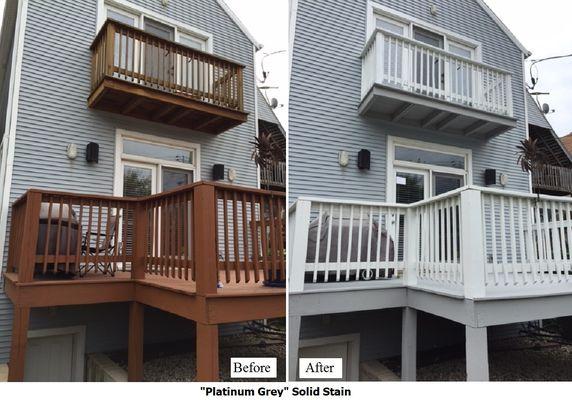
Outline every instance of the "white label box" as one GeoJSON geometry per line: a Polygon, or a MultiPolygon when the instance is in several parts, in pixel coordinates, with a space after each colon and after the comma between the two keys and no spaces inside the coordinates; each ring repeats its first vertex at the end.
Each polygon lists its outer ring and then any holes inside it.
{"type": "Polygon", "coordinates": [[[299,375],[300,379],[343,379],[343,358],[299,358],[299,375]]]}
{"type": "Polygon", "coordinates": [[[277,358],[231,358],[230,373],[231,371],[231,378],[245,378],[249,379],[256,378],[277,378],[277,358]]]}

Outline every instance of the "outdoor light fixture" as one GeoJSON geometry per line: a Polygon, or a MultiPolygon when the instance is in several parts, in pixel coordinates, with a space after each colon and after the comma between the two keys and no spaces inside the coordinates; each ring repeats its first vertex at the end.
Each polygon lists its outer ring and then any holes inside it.
{"type": "Polygon", "coordinates": [[[349,164],[349,156],[347,151],[340,151],[339,154],[339,165],[342,167],[347,167],[349,164]]]}
{"type": "Polygon", "coordinates": [[[215,164],[213,167],[213,180],[216,181],[224,180],[225,168],[224,164],[215,164]]]}
{"type": "Polygon", "coordinates": [[[169,0],[162,0],[161,2],[164,7],[167,7],[169,3],[169,0]]]}
{"type": "Polygon", "coordinates": [[[508,185],[509,179],[508,175],[503,173],[503,174],[500,175],[500,184],[504,187],[506,187],[508,185]]]}
{"type": "Polygon", "coordinates": [[[430,9],[430,13],[434,16],[437,16],[438,12],[438,8],[437,5],[432,5],[430,9]]]}
{"type": "Polygon", "coordinates": [[[362,149],[358,154],[358,168],[361,170],[368,170],[370,169],[371,159],[371,154],[369,150],[362,149]]]}
{"type": "Polygon", "coordinates": [[[488,186],[496,185],[497,183],[497,171],[494,169],[486,169],[485,172],[485,185],[488,186]]]}
{"type": "Polygon", "coordinates": [[[228,179],[231,183],[235,181],[237,177],[237,173],[236,169],[232,168],[231,167],[228,171],[228,179]]]}
{"type": "Polygon", "coordinates": [[[68,159],[73,160],[75,160],[77,157],[77,145],[75,144],[68,144],[66,151],[66,152],[68,159]]]}
{"type": "Polygon", "coordinates": [[[86,150],[86,161],[89,163],[98,163],[99,159],[99,144],[92,142],[91,142],[87,145],[86,150]]]}

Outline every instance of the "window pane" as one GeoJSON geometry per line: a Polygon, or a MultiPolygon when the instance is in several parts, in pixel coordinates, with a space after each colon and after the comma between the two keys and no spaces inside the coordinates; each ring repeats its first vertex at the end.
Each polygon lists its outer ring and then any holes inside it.
{"type": "Polygon", "coordinates": [[[126,197],[135,197],[148,196],[152,194],[152,170],[147,168],[143,168],[128,166],[124,166],[123,187],[123,195],[126,197]]]}
{"type": "Polygon", "coordinates": [[[420,174],[406,173],[397,172],[396,175],[396,200],[398,204],[411,204],[423,200],[425,196],[425,176],[420,174]]]}
{"type": "Polygon", "coordinates": [[[397,23],[390,22],[385,19],[378,18],[376,23],[378,28],[385,30],[389,32],[394,33],[400,35],[404,35],[404,27],[400,25],[397,23]]]}
{"type": "Polygon", "coordinates": [[[396,146],[395,155],[395,160],[424,164],[460,169],[465,169],[465,157],[456,155],[429,151],[412,148],[396,146]]]}
{"type": "Polygon", "coordinates": [[[461,188],[464,184],[464,176],[452,175],[448,174],[434,173],[434,195],[437,196],[461,188]]]}
{"type": "Polygon", "coordinates": [[[107,13],[108,18],[131,26],[135,26],[135,18],[116,11],[114,10],[109,9],[108,8],[107,13]]]}
{"type": "Polygon", "coordinates": [[[184,34],[180,34],[179,41],[182,44],[197,50],[204,51],[206,47],[205,45],[205,41],[198,38],[193,37],[189,35],[184,34]]]}
{"type": "Polygon", "coordinates": [[[472,51],[469,49],[459,46],[453,44],[449,44],[449,51],[454,54],[463,57],[467,58],[472,59],[472,51]]]}
{"type": "Polygon", "coordinates": [[[175,162],[190,164],[194,164],[193,151],[191,150],[179,149],[155,144],[142,142],[131,140],[124,140],[123,145],[123,152],[126,154],[134,155],[175,162]]]}
{"type": "Polygon", "coordinates": [[[173,169],[166,168],[162,168],[162,191],[166,191],[190,184],[193,182],[193,175],[192,171],[184,171],[173,169]]]}
{"type": "Polygon", "coordinates": [[[421,28],[415,27],[414,30],[414,39],[418,41],[422,42],[435,47],[442,48],[444,47],[444,37],[441,35],[435,33],[421,28]]]}

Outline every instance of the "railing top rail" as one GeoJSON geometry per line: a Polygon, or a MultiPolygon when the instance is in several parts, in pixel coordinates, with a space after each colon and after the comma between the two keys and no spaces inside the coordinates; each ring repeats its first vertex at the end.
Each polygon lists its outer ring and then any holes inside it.
{"type": "Polygon", "coordinates": [[[501,68],[454,54],[445,50],[427,44],[419,41],[390,32],[380,28],[376,28],[367,41],[360,55],[361,58],[363,58],[374,42],[379,32],[385,36],[394,38],[404,42],[428,49],[438,54],[460,60],[460,61],[487,69],[507,75],[512,76],[511,72],[501,68]]]}
{"type": "Polygon", "coordinates": [[[487,188],[472,186],[468,188],[481,191],[481,193],[500,196],[509,197],[513,197],[527,199],[540,199],[540,201],[552,201],[572,203],[572,197],[553,196],[547,195],[537,195],[539,194],[521,192],[504,190],[502,189],[487,188]]]}
{"type": "Polygon", "coordinates": [[[296,202],[301,201],[307,201],[313,203],[332,204],[354,206],[386,207],[389,208],[401,208],[405,209],[411,206],[406,204],[390,203],[371,201],[356,200],[342,199],[332,199],[313,197],[307,197],[303,196],[298,198],[296,202]]]}
{"type": "Polygon", "coordinates": [[[225,184],[200,181],[192,184],[149,196],[137,197],[125,197],[91,194],[69,192],[48,190],[33,188],[29,189],[13,203],[13,207],[24,201],[30,193],[39,193],[43,195],[58,196],[75,199],[95,200],[130,203],[149,201],[193,190],[196,186],[209,185],[224,190],[246,193],[261,195],[265,195],[277,197],[286,197],[283,192],[265,190],[225,184]]]}
{"type": "Polygon", "coordinates": [[[143,30],[120,22],[112,19],[107,19],[94,39],[90,47],[90,50],[94,50],[102,35],[105,34],[107,26],[112,25],[131,32],[140,35],[152,38],[155,43],[161,43],[171,45],[189,52],[219,61],[223,61],[233,65],[244,69],[246,66],[243,64],[222,56],[216,55],[203,51],[198,50],[180,43],[161,38],[143,30]]]}

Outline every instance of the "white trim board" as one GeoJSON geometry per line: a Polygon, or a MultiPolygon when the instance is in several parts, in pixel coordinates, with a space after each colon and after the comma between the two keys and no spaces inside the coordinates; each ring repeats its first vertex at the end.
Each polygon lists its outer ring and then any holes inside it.
{"type": "MultiPolygon", "coordinates": [[[[0,201],[0,272],[4,266],[5,245],[7,230],[7,224],[9,209],[14,160],[17,121],[22,68],[24,44],[25,33],[27,18],[28,0],[19,0],[19,6],[14,39],[14,45],[12,55],[12,78],[10,83],[8,107],[7,113],[5,133],[7,143],[5,143],[6,151],[6,158],[2,160],[4,172],[3,175],[4,181],[0,182],[3,186],[2,197],[0,201]]],[[[0,273],[0,283],[2,280],[2,274],[0,273]]]]}

